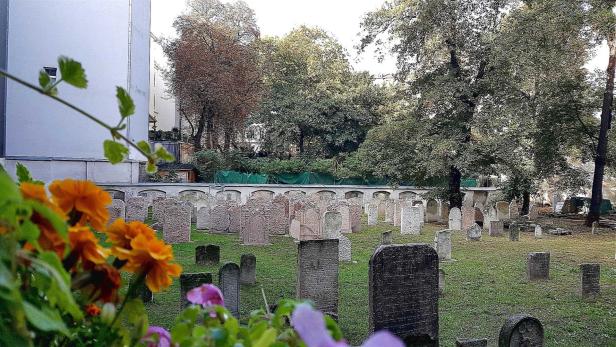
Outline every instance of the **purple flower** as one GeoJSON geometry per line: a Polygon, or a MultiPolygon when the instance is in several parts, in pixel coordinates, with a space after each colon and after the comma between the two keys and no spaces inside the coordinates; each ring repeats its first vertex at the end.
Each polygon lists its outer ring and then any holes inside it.
{"type": "Polygon", "coordinates": [[[169,332],[162,327],[154,326],[150,326],[147,331],[145,336],[142,338],[142,342],[144,342],[146,347],[168,347],[172,346],[171,343],[171,337],[169,332]]]}
{"type": "MultiPolygon", "coordinates": [[[[345,341],[335,341],[330,334],[326,327],[324,317],[322,313],[313,309],[309,304],[298,304],[291,317],[291,324],[305,343],[307,347],[350,347],[345,341]]],[[[387,331],[382,330],[377,332],[362,344],[362,347],[404,347],[403,343],[399,338],[387,331]]]]}
{"type": "Polygon", "coordinates": [[[222,293],[219,288],[211,284],[204,284],[200,286],[195,288],[194,288],[187,293],[187,297],[188,301],[194,304],[198,304],[203,306],[204,308],[213,306],[215,305],[224,306],[224,301],[222,293]]]}

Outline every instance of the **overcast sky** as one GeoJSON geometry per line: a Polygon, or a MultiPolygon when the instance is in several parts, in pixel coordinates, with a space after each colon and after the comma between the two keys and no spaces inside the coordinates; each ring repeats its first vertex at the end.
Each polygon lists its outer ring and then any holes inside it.
{"type": "MultiPolygon", "coordinates": [[[[311,26],[319,26],[338,39],[341,44],[347,49],[353,65],[357,70],[367,70],[376,75],[391,73],[395,71],[395,61],[391,56],[379,63],[373,53],[369,52],[358,55],[354,46],[358,44],[359,40],[360,23],[364,14],[381,6],[385,0],[244,0],[255,12],[262,36],[282,36],[295,27],[304,24],[311,26]]],[[[173,20],[185,10],[185,0],[152,0],[152,33],[157,36],[167,36],[175,34],[172,26],[173,20]]],[[[604,69],[607,65],[607,45],[603,46],[588,65],[593,68],[597,67],[604,69]]],[[[162,58],[160,50],[154,48],[153,53],[155,61],[161,62],[162,58]]]]}

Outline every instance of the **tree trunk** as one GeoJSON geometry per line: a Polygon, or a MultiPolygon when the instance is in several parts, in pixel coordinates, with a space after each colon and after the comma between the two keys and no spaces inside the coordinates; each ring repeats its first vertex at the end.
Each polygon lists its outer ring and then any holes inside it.
{"type": "Polygon", "coordinates": [[[205,128],[206,122],[206,115],[207,109],[208,108],[204,107],[198,121],[197,128],[195,135],[193,137],[193,143],[195,152],[197,152],[203,149],[202,143],[202,139],[205,128]]]}
{"type": "Polygon", "coordinates": [[[214,135],[214,126],[213,121],[214,117],[210,114],[207,118],[206,137],[206,148],[211,149],[215,148],[213,139],[214,135]]]}
{"type": "Polygon", "coordinates": [[[596,154],[590,208],[586,221],[586,226],[591,226],[594,221],[598,221],[600,216],[600,208],[602,200],[602,191],[608,144],[608,132],[611,126],[612,109],[614,88],[614,74],[616,70],[616,28],[612,28],[612,32],[608,35],[609,59],[607,70],[607,80],[603,99],[599,137],[596,154]]]}
{"type": "Polygon", "coordinates": [[[224,135],[224,142],[223,146],[224,152],[228,152],[230,148],[231,142],[232,131],[230,128],[226,127],[225,126],[224,135]]]}
{"type": "Polygon", "coordinates": [[[526,215],[529,213],[530,199],[530,194],[529,192],[525,190],[522,194],[522,209],[521,213],[522,215],[526,215]]]}
{"type": "Polygon", "coordinates": [[[450,209],[454,207],[461,208],[462,204],[463,196],[460,188],[461,186],[461,173],[453,164],[450,168],[449,185],[449,199],[450,209]]]}

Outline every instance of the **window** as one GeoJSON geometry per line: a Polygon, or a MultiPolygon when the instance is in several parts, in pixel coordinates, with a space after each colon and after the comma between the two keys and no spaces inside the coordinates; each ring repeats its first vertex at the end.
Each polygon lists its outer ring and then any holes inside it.
{"type": "Polygon", "coordinates": [[[51,83],[55,83],[57,79],[57,68],[55,67],[44,67],[45,72],[48,74],[51,80],[51,83]]]}

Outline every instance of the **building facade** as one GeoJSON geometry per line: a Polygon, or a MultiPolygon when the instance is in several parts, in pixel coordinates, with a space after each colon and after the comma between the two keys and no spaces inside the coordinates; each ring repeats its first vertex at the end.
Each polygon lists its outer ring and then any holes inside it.
{"type": "MultiPolygon", "coordinates": [[[[95,115],[108,124],[117,124],[120,118],[115,95],[117,85],[128,90],[136,105],[136,113],[128,118],[125,135],[133,141],[148,140],[150,28],[150,0],[109,0],[103,1],[73,0],[42,1],[38,0],[0,0],[0,67],[36,85],[39,71],[57,69],[58,56],[67,56],[82,63],[88,79],[88,88],[84,90],[61,83],[58,96],[95,115]]],[[[35,178],[45,181],[68,177],[92,180],[99,183],[114,182],[135,183],[139,181],[142,156],[131,148],[127,162],[112,166],[104,157],[103,141],[110,138],[109,132],[85,117],[48,98],[11,81],[0,78],[0,162],[12,175],[18,162],[27,166],[35,178]]]]}

